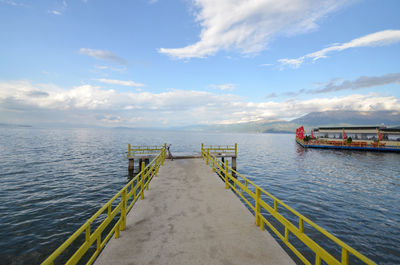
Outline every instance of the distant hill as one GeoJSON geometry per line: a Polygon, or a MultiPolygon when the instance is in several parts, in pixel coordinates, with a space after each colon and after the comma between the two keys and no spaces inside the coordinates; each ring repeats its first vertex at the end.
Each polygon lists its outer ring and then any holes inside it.
{"type": "Polygon", "coordinates": [[[32,127],[31,125],[17,124],[16,124],[0,123],[0,127],[9,127],[13,128],[22,127],[32,127]]]}
{"type": "Polygon", "coordinates": [[[290,121],[293,123],[311,126],[338,125],[380,125],[384,124],[386,126],[391,127],[400,125],[400,112],[394,111],[370,111],[366,112],[356,111],[327,111],[323,112],[313,112],[306,115],[297,119],[290,121]]]}
{"type": "Polygon", "coordinates": [[[294,133],[297,127],[303,125],[308,132],[313,128],[323,126],[333,126],[372,125],[381,125],[383,124],[388,127],[400,127],[400,112],[394,111],[372,111],[367,112],[353,111],[326,111],[324,112],[313,112],[296,119],[289,121],[261,121],[245,123],[224,125],[202,125],[185,127],[184,130],[201,131],[232,132],[247,132],[270,133],[294,133]]]}

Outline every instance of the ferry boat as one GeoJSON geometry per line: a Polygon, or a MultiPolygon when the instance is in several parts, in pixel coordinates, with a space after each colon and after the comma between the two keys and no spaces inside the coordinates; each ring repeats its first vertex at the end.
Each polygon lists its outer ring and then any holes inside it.
{"type": "Polygon", "coordinates": [[[296,142],[304,148],[314,148],[337,149],[356,150],[373,151],[400,152],[400,128],[387,128],[384,126],[374,126],[352,127],[321,127],[312,129],[310,135],[306,135],[306,132],[303,126],[296,129],[296,142]]]}

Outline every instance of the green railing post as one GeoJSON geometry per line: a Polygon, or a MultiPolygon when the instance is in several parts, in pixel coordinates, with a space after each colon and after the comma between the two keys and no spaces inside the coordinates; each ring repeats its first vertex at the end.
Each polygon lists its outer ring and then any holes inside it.
{"type": "Polygon", "coordinates": [[[141,200],[145,199],[144,198],[144,175],[145,163],[146,162],[142,161],[141,168],[140,183],[141,181],[141,200]]]}
{"type": "Polygon", "coordinates": [[[126,217],[127,199],[127,192],[125,188],[122,193],[121,200],[122,200],[121,217],[121,225],[120,230],[123,231],[125,230],[126,222],[126,217]]]}
{"type": "Polygon", "coordinates": [[[343,247],[342,248],[342,259],[341,261],[343,265],[348,265],[349,263],[349,254],[347,250],[343,247]]]}
{"type": "Polygon", "coordinates": [[[225,188],[228,189],[229,189],[229,183],[228,180],[229,182],[228,172],[229,174],[228,165],[228,160],[225,160],[225,188]]]}
{"type": "Polygon", "coordinates": [[[156,159],[155,164],[155,172],[154,176],[157,176],[159,168],[159,161],[160,163],[159,159],[160,158],[156,159]]]}
{"type": "Polygon", "coordinates": [[[89,242],[90,238],[90,232],[91,228],[90,227],[90,223],[89,223],[85,230],[85,241],[88,242],[89,242]]]}
{"type": "MultiPolygon", "coordinates": [[[[165,147],[163,147],[161,149],[161,157],[160,155],[161,159],[161,165],[165,164],[164,163],[165,157],[165,147]]],[[[163,145],[165,146],[165,144],[163,145]]]]}
{"type": "Polygon", "coordinates": [[[261,195],[260,188],[258,187],[256,187],[256,191],[255,206],[255,222],[257,226],[260,226],[260,203],[261,195]]]}
{"type": "Polygon", "coordinates": [[[237,143],[235,143],[235,156],[237,156],[237,143]]]}
{"type": "MultiPolygon", "coordinates": [[[[150,180],[152,171],[152,166],[150,167],[148,167],[146,171],[147,179],[150,180]]],[[[149,181],[147,181],[146,188],[147,191],[149,188],[149,181]]],[[[150,166],[150,165],[151,164],[147,165],[150,166]]]]}
{"type": "Polygon", "coordinates": [[[115,239],[118,239],[120,236],[120,226],[118,225],[116,226],[115,235],[115,239]]]}

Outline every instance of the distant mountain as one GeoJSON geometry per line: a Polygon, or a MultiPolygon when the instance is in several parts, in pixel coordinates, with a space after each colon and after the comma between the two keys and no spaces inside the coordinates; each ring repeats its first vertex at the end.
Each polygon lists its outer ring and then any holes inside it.
{"type": "Polygon", "coordinates": [[[400,112],[394,111],[371,111],[367,112],[355,111],[326,111],[324,112],[313,112],[299,118],[288,121],[261,121],[245,123],[224,125],[201,125],[185,127],[184,130],[199,131],[232,132],[247,132],[270,133],[294,133],[297,127],[303,125],[308,133],[312,128],[324,126],[353,126],[365,125],[378,126],[383,124],[388,127],[400,127],[400,112]]]}
{"type": "Polygon", "coordinates": [[[297,119],[292,120],[291,123],[301,124],[309,126],[318,126],[335,125],[339,126],[346,125],[381,125],[383,124],[388,127],[400,126],[400,112],[396,111],[370,111],[366,112],[358,111],[326,111],[324,112],[313,112],[306,115],[297,119]]]}
{"type": "Polygon", "coordinates": [[[9,127],[13,128],[22,127],[32,127],[31,125],[17,124],[16,124],[0,123],[0,127],[9,127]]]}

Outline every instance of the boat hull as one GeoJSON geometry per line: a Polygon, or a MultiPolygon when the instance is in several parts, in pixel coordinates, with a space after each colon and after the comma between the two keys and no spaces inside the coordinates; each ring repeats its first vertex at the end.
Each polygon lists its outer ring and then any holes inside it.
{"type": "Polygon", "coordinates": [[[392,146],[394,147],[388,146],[382,147],[362,146],[364,147],[354,146],[341,145],[323,144],[313,144],[311,143],[307,144],[302,141],[303,140],[297,139],[296,138],[296,142],[304,148],[311,148],[328,149],[349,150],[365,151],[386,152],[393,152],[400,153],[400,147],[392,146]]]}

